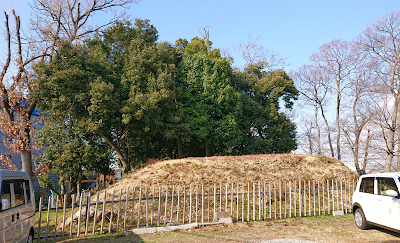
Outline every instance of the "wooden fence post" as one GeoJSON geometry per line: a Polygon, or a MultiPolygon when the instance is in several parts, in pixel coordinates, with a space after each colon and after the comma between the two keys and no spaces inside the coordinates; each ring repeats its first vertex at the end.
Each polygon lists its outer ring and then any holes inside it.
{"type": "Polygon", "coordinates": [[[90,214],[90,200],[91,194],[90,191],[87,197],[87,198],[86,202],[87,200],[86,215],[85,231],[85,237],[87,236],[88,230],[89,219],[90,217],[89,218],[90,214]]]}
{"type": "Polygon", "coordinates": [[[259,220],[263,219],[262,218],[262,213],[261,198],[261,184],[259,180],[258,184],[259,194],[258,192],[258,197],[259,201],[258,199],[259,211],[259,220]]]}
{"type": "MultiPolygon", "coordinates": [[[[128,206],[129,192],[129,188],[130,187],[126,188],[126,191],[125,196],[126,196],[125,200],[125,204],[124,219],[124,224],[123,229],[126,230],[126,222],[127,216],[128,206]]],[[[97,207],[96,210],[97,212],[97,207]]]]}
{"type": "Polygon", "coordinates": [[[141,227],[140,226],[141,210],[141,205],[142,193],[142,189],[140,186],[139,191],[138,206],[138,211],[137,224],[137,228],[141,227]]]}
{"type": "Polygon", "coordinates": [[[114,200],[115,192],[115,188],[113,191],[111,202],[111,210],[110,215],[109,228],[108,232],[111,233],[112,231],[112,227],[113,211],[114,200]]]}
{"type": "Polygon", "coordinates": [[[202,206],[201,219],[201,223],[204,223],[204,184],[202,184],[202,206]]]}
{"type": "Polygon", "coordinates": [[[100,192],[98,190],[97,194],[95,208],[94,217],[93,221],[94,219],[93,226],[93,235],[96,231],[96,221],[97,219],[98,205],[100,192]]]}
{"type": "Polygon", "coordinates": [[[186,202],[186,184],[184,184],[184,190],[183,188],[184,193],[183,206],[183,213],[182,220],[182,224],[185,224],[185,218],[186,202]]]}
{"type": "Polygon", "coordinates": [[[174,184],[172,187],[171,200],[171,213],[170,224],[172,224],[173,216],[173,211],[174,197],[174,186],[175,188],[174,184]]]}
{"type": "Polygon", "coordinates": [[[157,226],[160,226],[160,219],[161,211],[160,213],[161,209],[161,194],[162,186],[159,186],[159,195],[158,199],[159,203],[158,204],[158,213],[157,222],[157,226]]]}
{"type": "Polygon", "coordinates": [[[289,179],[289,217],[292,217],[292,199],[291,186],[291,182],[289,179]]]}
{"type": "Polygon", "coordinates": [[[100,232],[101,235],[103,232],[103,230],[105,215],[106,199],[106,189],[104,192],[103,202],[102,215],[101,225],[100,232]]]}
{"type": "Polygon", "coordinates": [[[189,204],[189,224],[191,224],[192,216],[192,184],[190,184],[190,189],[189,204]]]}
{"type": "Polygon", "coordinates": [[[271,196],[272,198],[271,191],[271,182],[269,182],[269,216],[271,220],[272,218],[272,200],[271,196]]]}
{"type": "Polygon", "coordinates": [[[134,209],[135,201],[136,187],[133,188],[132,204],[132,208],[131,212],[132,216],[131,225],[131,229],[133,229],[134,225],[134,209]]]}
{"type": "Polygon", "coordinates": [[[64,238],[65,223],[66,217],[66,208],[67,198],[67,194],[64,194],[63,209],[63,216],[62,231],[62,238],[64,238]]]}
{"type": "Polygon", "coordinates": [[[40,241],[41,225],[42,209],[42,197],[40,197],[39,202],[39,213],[38,228],[38,235],[37,239],[38,243],[40,241]]]}
{"type": "Polygon", "coordinates": [[[152,202],[151,217],[151,222],[150,224],[152,227],[153,223],[154,212],[155,196],[155,189],[153,185],[152,196],[152,202]]]}
{"type": "Polygon", "coordinates": [[[253,181],[253,221],[255,221],[255,207],[256,203],[255,198],[255,184],[253,181]]]}
{"type": "Polygon", "coordinates": [[[120,189],[119,198],[118,204],[117,215],[117,220],[116,231],[120,230],[119,229],[120,213],[121,203],[122,193],[122,189],[120,189]]]}
{"type": "Polygon", "coordinates": [[[167,222],[166,224],[167,218],[167,212],[168,196],[168,186],[166,186],[166,190],[165,201],[165,205],[164,220],[164,226],[166,226],[167,222]]]}
{"type": "Polygon", "coordinates": [[[179,223],[179,217],[180,201],[180,185],[178,185],[177,200],[177,212],[176,223],[179,223]]]}
{"type": "Polygon", "coordinates": [[[145,212],[146,216],[145,217],[146,223],[146,227],[150,226],[149,225],[148,218],[148,188],[146,185],[145,190],[145,198],[146,196],[145,205],[145,212]]]}
{"type": "Polygon", "coordinates": [[[49,228],[50,214],[51,200],[51,196],[48,197],[47,212],[47,217],[46,232],[46,241],[48,240],[49,228]]]}
{"type": "Polygon", "coordinates": [[[195,207],[196,211],[195,215],[196,223],[198,223],[198,184],[196,184],[196,209],[195,207]]]}
{"type": "Polygon", "coordinates": [[[78,225],[77,236],[79,239],[80,235],[81,222],[82,214],[82,203],[83,195],[81,192],[80,194],[79,206],[78,221],[78,225]]]}

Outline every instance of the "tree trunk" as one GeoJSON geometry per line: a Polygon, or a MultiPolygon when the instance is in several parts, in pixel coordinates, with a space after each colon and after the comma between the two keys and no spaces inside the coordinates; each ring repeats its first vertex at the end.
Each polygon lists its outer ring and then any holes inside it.
{"type": "MultiPolygon", "coordinates": [[[[122,153],[120,148],[109,138],[106,136],[102,134],[101,133],[102,138],[110,145],[111,145],[114,150],[116,153],[123,167],[123,171],[124,173],[128,173],[130,170],[130,164],[129,162],[122,153]]],[[[128,156],[127,154],[126,156],[128,156]]]]}
{"type": "Polygon", "coordinates": [[[60,194],[63,195],[66,193],[65,182],[64,178],[62,177],[60,177],[60,194]]]}
{"type": "Polygon", "coordinates": [[[182,141],[180,136],[179,135],[177,139],[178,147],[178,159],[181,159],[182,157],[182,141]]]}
{"type": "Polygon", "coordinates": [[[82,173],[80,170],[79,175],[77,181],[76,188],[77,186],[77,198],[80,198],[82,190],[82,173]]]}
{"type": "Polygon", "coordinates": [[[328,136],[328,140],[331,152],[331,156],[334,157],[335,157],[334,154],[331,138],[329,126],[329,124],[324,114],[324,111],[321,105],[320,104],[321,114],[322,116],[325,122],[325,123],[327,130],[328,136]]]}
{"type": "Polygon", "coordinates": [[[366,166],[368,161],[369,145],[370,141],[373,137],[373,133],[371,136],[370,134],[370,130],[368,130],[367,139],[365,145],[364,154],[364,158],[362,170],[363,174],[367,173],[366,172],[366,166]]]}
{"type": "Polygon", "coordinates": [[[311,133],[308,134],[309,149],[309,153],[312,154],[313,154],[312,146],[312,142],[311,133]]]}
{"type": "Polygon", "coordinates": [[[341,100],[340,89],[339,84],[337,84],[338,91],[337,98],[336,115],[336,121],[337,139],[337,143],[336,141],[337,149],[337,159],[340,160],[341,160],[341,152],[340,147],[341,149],[340,142],[340,137],[341,131],[339,122],[340,116],[340,104],[341,100]]]}
{"type": "Polygon", "coordinates": [[[205,142],[206,150],[206,157],[209,157],[210,156],[209,143],[208,139],[207,138],[205,142]]]}
{"type": "Polygon", "coordinates": [[[396,112],[393,112],[391,119],[391,125],[387,142],[387,153],[388,155],[385,162],[385,169],[384,167],[385,172],[390,172],[391,170],[391,166],[394,155],[395,143],[395,135],[397,123],[397,111],[399,105],[398,104],[398,97],[394,97],[395,99],[393,110],[396,111],[396,112]]]}
{"type": "MultiPolygon", "coordinates": [[[[400,171],[400,139],[397,139],[397,151],[396,155],[397,161],[397,171],[400,171]]],[[[400,119],[400,106],[398,106],[397,109],[397,119],[400,119]]],[[[400,130],[400,126],[397,126],[397,135],[399,138],[400,130]]],[[[400,124],[400,121],[398,121],[397,124],[400,124]]]]}
{"type": "Polygon", "coordinates": [[[33,178],[34,177],[32,167],[32,160],[31,151],[29,150],[22,150],[20,151],[21,155],[22,170],[21,168],[21,170],[28,173],[31,178],[33,178]]]}
{"type": "Polygon", "coordinates": [[[321,134],[319,125],[318,120],[318,106],[319,105],[315,104],[315,122],[317,130],[317,142],[318,150],[317,154],[320,155],[322,154],[321,145],[321,134]]]}

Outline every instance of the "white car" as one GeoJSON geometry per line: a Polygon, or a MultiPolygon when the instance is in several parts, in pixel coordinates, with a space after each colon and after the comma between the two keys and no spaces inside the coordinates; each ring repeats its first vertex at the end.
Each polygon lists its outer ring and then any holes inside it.
{"type": "Polygon", "coordinates": [[[0,169],[0,242],[9,243],[19,242],[24,243],[32,243],[34,235],[35,215],[35,201],[33,188],[31,179],[27,173],[25,172],[0,169]]]}
{"type": "Polygon", "coordinates": [[[359,178],[356,189],[353,195],[353,212],[356,225],[361,229],[368,229],[368,223],[394,231],[400,232],[400,222],[398,218],[400,215],[400,198],[399,194],[400,182],[400,172],[395,172],[393,173],[380,173],[364,175],[359,178]]]}

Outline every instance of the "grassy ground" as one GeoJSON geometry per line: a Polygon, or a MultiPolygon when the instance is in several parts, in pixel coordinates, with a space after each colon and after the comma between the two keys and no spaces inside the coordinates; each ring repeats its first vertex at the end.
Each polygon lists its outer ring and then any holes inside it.
{"type": "MultiPolygon", "coordinates": [[[[75,243],[82,242],[117,242],[121,243],[130,242],[161,242],[165,243],[172,242],[197,242],[201,243],[208,242],[259,242],[265,239],[280,239],[285,238],[309,240],[319,242],[363,242],[384,242],[389,243],[400,242],[400,234],[395,233],[375,227],[364,231],[358,229],[354,223],[353,214],[341,216],[323,216],[262,221],[254,222],[239,222],[228,225],[218,225],[195,228],[187,230],[181,230],[170,232],[136,235],[129,234],[125,236],[125,232],[120,232],[113,234],[93,235],[83,239],[67,239],[63,241],[58,237],[57,242],[71,242],[75,243]]],[[[50,240],[47,242],[56,242],[50,240]]]]}

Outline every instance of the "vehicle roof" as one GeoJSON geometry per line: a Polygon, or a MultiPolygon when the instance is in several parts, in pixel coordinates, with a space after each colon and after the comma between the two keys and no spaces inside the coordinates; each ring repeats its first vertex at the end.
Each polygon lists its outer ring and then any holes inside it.
{"type": "Polygon", "coordinates": [[[20,171],[16,171],[5,169],[0,169],[0,178],[7,177],[19,177],[30,178],[28,173],[20,171]]]}
{"type": "Polygon", "coordinates": [[[383,177],[381,176],[387,177],[385,176],[390,177],[400,177],[400,172],[385,172],[381,173],[377,172],[378,173],[367,174],[360,176],[363,177],[383,177]]]}

